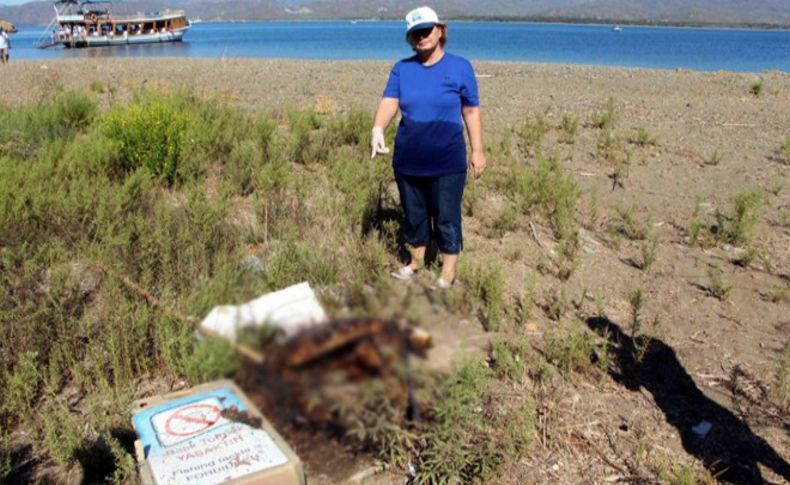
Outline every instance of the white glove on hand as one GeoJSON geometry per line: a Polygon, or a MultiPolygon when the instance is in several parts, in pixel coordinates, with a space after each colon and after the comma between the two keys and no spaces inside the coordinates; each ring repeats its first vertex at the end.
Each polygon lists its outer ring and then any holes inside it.
{"type": "Polygon", "coordinates": [[[383,127],[379,126],[374,126],[372,130],[371,145],[372,150],[371,159],[373,159],[376,154],[387,154],[390,150],[386,147],[385,142],[384,131],[383,127]]]}

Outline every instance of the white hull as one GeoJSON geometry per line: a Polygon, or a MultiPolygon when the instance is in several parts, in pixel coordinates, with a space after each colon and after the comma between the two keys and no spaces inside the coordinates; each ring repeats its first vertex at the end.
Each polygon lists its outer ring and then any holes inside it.
{"type": "Polygon", "coordinates": [[[71,38],[61,40],[60,43],[69,48],[108,46],[145,44],[171,42],[181,41],[184,34],[190,27],[186,27],[172,31],[146,34],[126,34],[128,33],[113,35],[93,35],[75,36],[71,38]]]}

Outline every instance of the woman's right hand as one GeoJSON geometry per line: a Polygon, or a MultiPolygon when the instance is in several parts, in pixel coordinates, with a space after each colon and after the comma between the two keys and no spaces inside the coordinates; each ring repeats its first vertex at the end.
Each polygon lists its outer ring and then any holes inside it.
{"type": "Polygon", "coordinates": [[[371,142],[371,146],[372,150],[371,159],[373,159],[376,154],[385,154],[389,153],[389,147],[387,149],[384,135],[384,131],[383,127],[379,126],[374,126],[372,130],[371,142]]]}

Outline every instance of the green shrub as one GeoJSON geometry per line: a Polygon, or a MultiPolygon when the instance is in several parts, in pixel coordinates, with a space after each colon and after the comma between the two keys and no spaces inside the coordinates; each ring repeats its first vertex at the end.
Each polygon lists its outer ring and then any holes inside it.
{"type": "Polygon", "coordinates": [[[656,237],[650,237],[645,240],[641,241],[639,246],[641,258],[637,264],[638,269],[648,272],[656,261],[657,250],[659,242],[656,237]]]}
{"type": "Polygon", "coordinates": [[[184,376],[192,383],[198,383],[229,376],[240,366],[240,358],[228,342],[222,339],[210,338],[194,339],[194,327],[184,322],[178,322],[168,318],[163,318],[156,324],[156,339],[159,351],[164,363],[175,375],[184,376]]]}
{"type": "Polygon", "coordinates": [[[318,146],[314,143],[312,134],[322,126],[320,118],[312,108],[307,110],[301,111],[291,110],[288,114],[289,123],[290,127],[288,153],[291,161],[300,164],[308,164],[322,161],[327,154],[324,146],[318,146]]]}
{"type": "Polygon", "coordinates": [[[483,321],[486,330],[495,331],[499,328],[504,309],[504,299],[505,283],[501,267],[495,263],[487,263],[472,268],[466,279],[471,295],[484,303],[483,321]]]}
{"type": "Polygon", "coordinates": [[[200,162],[208,164],[224,163],[238,145],[248,140],[254,140],[256,129],[254,121],[246,114],[230,106],[223,105],[213,101],[201,101],[185,93],[177,93],[166,98],[167,103],[189,117],[189,123],[184,126],[186,132],[183,136],[183,140],[189,140],[189,144],[182,149],[182,156],[185,157],[187,150],[196,150],[194,156],[198,157],[200,162]]]}
{"type": "Polygon", "coordinates": [[[575,208],[579,195],[579,190],[571,174],[564,174],[556,160],[551,158],[538,157],[536,168],[531,171],[513,168],[511,173],[515,186],[515,196],[518,206],[524,213],[536,212],[544,216],[548,221],[556,236],[560,237],[572,231],[574,227],[575,208]]]}
{"type": "Polygon", "coordinates": [[[706,289],[710,296],[712,296],[721,301],[726,301],[731,293],[732,286],[726,284],[723,278],[723,273],[719,268],[711,267],[708,271],[709,284],[706,289]]]}
{"type": "Polygon", "coordinates": [[[716,239],[732,244],[743,244],[748,243],[751,239],[754,231],[762,215],[762,207],[763,197],[762,193],[759,189],[748,192],[743,192],[735,195],[731,201],[732,207],[730,212],[724,212],[717,209],[716,216],[718,233],[716,235],[716,239]]]}
{"type": "Polygon", "coordinates": [[[468,361],[452,376],[445,381],[437,397],[437,404],[433,411],[435,422],[420,438],[420,451],[416,461],[417,471],[415,482],[419,484],[436,483],[471,483],[489,478],[505,459],[505,448],[495,440],[496,430],[492,421],[479,414],[485,402],[492,386],[492,371],[479,361],[468,361]]]}
{"type": "Polygon", "coordinates": [[[47,144],[56,141],[67,141],[88,127],[97,116],[97,104],[92,98],[80,93],[65,92],[57,94],[53,99],[44,100],[34,105],[26,106],[16,110],[0,111],[0,157],[7,155],[20,158],[28,158],[47,144]]]}
{"type": "Polygon", "coordinates": [[[554,259],[554,263],[556,267],[556,275],[561,281],[565,281],[569,279],[578,267],[580,263],[580,258],[581,244],[578,231],[573,231],[562,235],[557,248],[557,254],[554,259]]]}
{"type": "Polygon", "coordinates": [[[39,439],[42,446],[50,457],[61,467],[65,468],[76,458],[75,454],[84,445],[80,423],[77,422],[77,417],[71,414],[65,404],[58,402],[49,404],[41,413],[41,425],[43,429],[43,435],[39,439]]]}
{"type": "Polygon", "coordinates": [[[529,342],[524,338],[507,339],[499,338],[492,343],[491,355],[492,367],[498,379],[507,379],[514,382],[520,382],[523,378],[530,350],[529,342]]]}
{"type": "Polygon", "coordinates": [[[639,127],[634,135],[630,139],[631,143],[635,144],[642,147],[648,146],[652,146],[656,144],[656,138],[651,134],[643,127],[639,127]]]}
{"type": "Polygon", "coordinates": [[[173,184],[176,180],[186,177],[181,166],[188,143],[186,136],[190,117],[181,109],[176,99],[169,97],[158,98],[145,93],[130,105],[114,109],[105,119],[102,126],[102,133],[118,144],[123,171],[128,173],[144,166],[153,176],[166,180],[168,184],[173,184]]]}
{"type": "Polygon", "coordinates": [[[559,335],[555,334],[545,339],[545,348],[546,360],[557,368],[565,375],[587,369],[591,365],[592,359],[595,354],[595,349],[594,340],[590,334],[586,332],[571,329],[564,335],[559,335]]]}
{"type": "Polygon", "coordinates": [[[576,136],[578,132],[578,128],[579,124],[577,119],[571,114],[566,112],[563,116],[561,124],[561,128],[563,132],[563,134],[560,140],[561,143],[574,144],[576,136]]]}
{"type": "Polygon", "coordinates": [[[650,236],[651,226],[650,218],[646,217],[641,220],[637,217],[633,208],[625,208],[617,207],[616,210],[619,217],[619,221],[615,222],[613,228],[618,232],[629,239],[641,241],[646,239],[650,236]]]}
{"type": "Polygon", "coordinates": [[[551,128],[544,115],[538,112],[535,116],[535,121],[525,121],[519,134],[522,148],[526,151],[532,150],[536,153],[539,153],[542,146],[544,136],[549,132],[551,128]]]}
{"type": "Polygon", "coordinates": [[[232,194],[236,194],[244,196],[249,195],[254,189],[258,169],[263,155],[260,150],[259,144],[252,140],[245,139],[234,145],[229,154],[225,168],[225,179],[230,188],[232,194]]]}
{"type": "Polygon", "coordinates": [[[762,79],[760,79],[752,84],[750,87],[750,93],[754,95],[756,97],[760,97],[764,90],[764,83],[762,79]]]}
{"type": "Polygon", "coordinates": [[[610,97],[608,100],[606,110],[603,112],[593,114],[592,121],[593,126],[602,130],[608,130],[612,128],[617,119],[617,114],[614,99],[610,97]]]}
{"type": "Polygon", "coordinates": [[[329,138],[333,146],[350,145],[366,147],[370,145],[370,134],[372,126],[371,116],[367,111],[354,106],[345,113],[330,120],[327,127],[329,138]]]}
{"type": "Polygon", "coordinates": [[[40,377],[37,361],[37,354],[32,351],[18,353],[16,364],[9,370],[5,370],[2,380],[3,388],[3,399],[0,405],[0,414],[7,416],[27,416],[30,412],[39,387],[40,377]]]}
{"type": "Polygon", "coordinates": [[[266,272],[266,279],[268,287],[272,289],[280,289],[306,280],[313,285],[328,285],[336,282],[338,275],[338,265],[332,254],[327,253],[307,244],[294,240],[283,240],[277,244],[267,261],[266,272]]]}
{"type": "Polygon", "coordinates": [[[405,427],[404,422],[403,410],[394,405],[388,396],[383,383],[375,383],[363,390],[361,398],[362,404],[361,409],[345,409],[341,408],[338,412],[340,419],[346,423],[347,435],[356,439],[376,454],[382,461],[388,465],[402,468],[406,466],[410,455],[414,450],[417,436],[405,427]]]}
{"type": "Polygon", "coordinates": [[[255,130],[258,142],[265,161],[269,161],[275,156],[277,140],[277,124],[271,117],[264,113],[258,116],[255,123],[255,130]]]}

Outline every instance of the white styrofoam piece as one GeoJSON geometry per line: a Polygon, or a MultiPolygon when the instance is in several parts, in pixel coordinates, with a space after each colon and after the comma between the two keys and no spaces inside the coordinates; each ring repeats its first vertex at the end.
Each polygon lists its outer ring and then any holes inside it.
{"type": "Polygon", "coordinates": [[[215,307],[201,322],[201,326],[213,331],[230,340],[235,341],[240,328],[267,324],[279,330],[283,339],[288,339],[301,330],[327,320],[327,315],[307,282],[303,282],[274,292],[265,294],[244,304],[235,306],[227,305],[215,307]]]}

